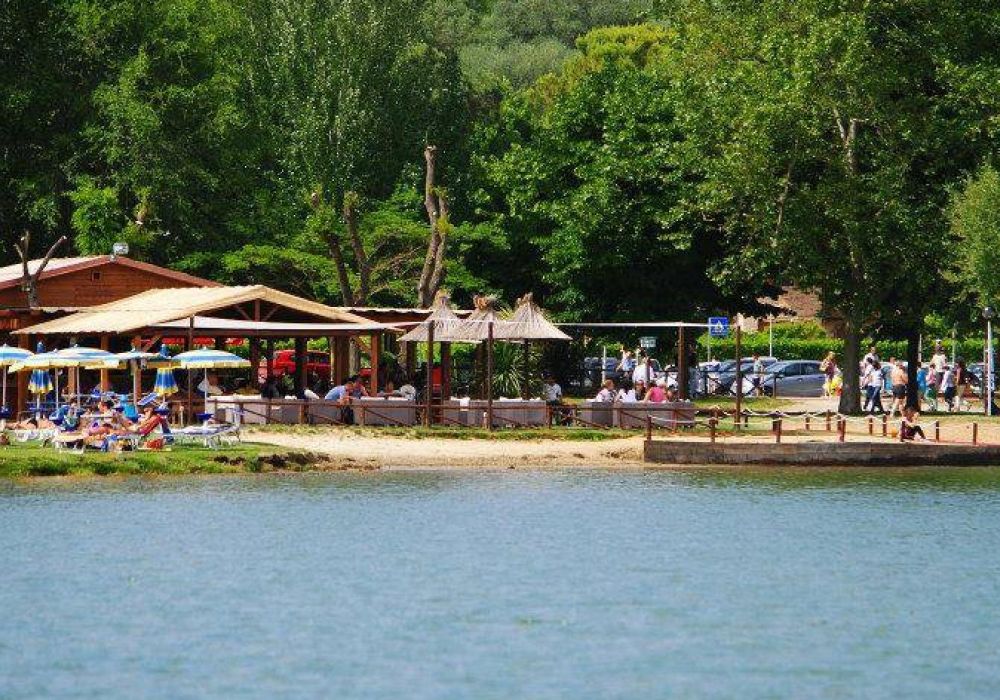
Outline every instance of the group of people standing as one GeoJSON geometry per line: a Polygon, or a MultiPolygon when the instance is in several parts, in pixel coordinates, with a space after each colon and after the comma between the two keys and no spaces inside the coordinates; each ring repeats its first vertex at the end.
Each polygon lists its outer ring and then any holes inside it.
{"type": "MultiPolygon", "coordinates": [[[[897,414],[904,415],[909,391],[909,372],[902,360],[892,357],[886,362],[881,361],[875,346],[871,346],[861,362],[860,373],[860,384],[863,395],[863,410],[870,413],[888,413],[890,418],[897,414]],[[889,391],[891,399],[888,412],[883,405],[882,396],[884,391],[889,391]]],[[[968,387],[972,382],[972,375],[967,368],[964,359],[958,358],[954,363],[950,363],[942,345],[937,345],[930,362],[918,368],[915,378],[919,395],[928,405],[931,410],[938,410],[940,397],[946,403],[948,411],[961,410],[968,387]]]]}

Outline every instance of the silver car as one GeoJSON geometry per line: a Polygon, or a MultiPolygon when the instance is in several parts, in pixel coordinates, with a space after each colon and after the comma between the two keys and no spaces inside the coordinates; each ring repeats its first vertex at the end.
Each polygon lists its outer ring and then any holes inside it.
{"type": "MultiPolygon", "coordinates": [[[[819,361],[803,360],[789,360],[775,363],[766,368],[766,372],[761,379],[761,386],[763,393],[770,396],[809,397],[822,397],[823,387],[827,377],[820,369],[819,361]]],[[[753,376],[745,376],[743,383],[743,395],[751,395],[754,390],[753,376]]]]}

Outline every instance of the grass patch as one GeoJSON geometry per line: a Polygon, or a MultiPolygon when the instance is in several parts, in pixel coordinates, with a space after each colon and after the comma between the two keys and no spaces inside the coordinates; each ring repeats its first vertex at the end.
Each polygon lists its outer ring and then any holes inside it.
{"type": "Polygon", "coordinates": [[[36,445],[18,445],[0,446],[0,478],[12,478],[58,476],[96,476],[153,474],[172,475],[243,473],[255,473],[279,470],[304,470],[322,465],[326,459],[318,455],[292,451],[278,447],[242,443],[238,445],[217,450],[194,446],[175,447],[169,451],[144,451],[113,453],[90,452],[79,454],[57,451],[51,447],[36,445]]]}
{"type": "MultiPolygon", "coordinates": [[[[756,397],[752,398],[744,398],[742,402],[742,408],[746,410],[761,411],[781,410],[795,404],[791,399],[764,397],[756,397]]],[[[697,409],[704,409],[719,408],[723,410],[733,411],[736,407],[735,397],[710,397],[698,398],[693,401],[697,409]]]]}

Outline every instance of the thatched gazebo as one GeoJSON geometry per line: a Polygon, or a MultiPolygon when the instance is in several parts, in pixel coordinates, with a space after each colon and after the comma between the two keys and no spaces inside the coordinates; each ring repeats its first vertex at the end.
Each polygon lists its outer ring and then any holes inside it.
{"type": "Polygon", "coordinates": [[[433,387],[433,372],[434,342],[441,343],[442,378],[442,397],[448,396],[451,391],[451,342],[462,339],[462,320],[450,306],[448,292],[440,291],[436,294],[430,313],[425,321],[417,325],[400,338],[400,342],[427,343],[428,362],[427,367],[427,394],[429,398],[433,387]]]}

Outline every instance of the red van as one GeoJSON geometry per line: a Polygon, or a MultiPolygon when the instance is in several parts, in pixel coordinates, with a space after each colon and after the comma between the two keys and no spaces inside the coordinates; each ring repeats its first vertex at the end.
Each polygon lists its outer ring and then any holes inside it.
{"type": "MultiPolygon", "coordinates": [[[[285,350],[277,350],[274,355],[273,368],[274,377],[278,378],[288,375],[294,376],[296,371],[295,352],[292,348],[285,350]]],[[[307,372],[314,373],[324,378],[329,378],[331,370],[329,353],[318,351],[308,351],[306,360],[307,372]]],[[[262,360],[258,372],[261,381],[266,380],[267,372],[266,360],[262,360]]]]}

